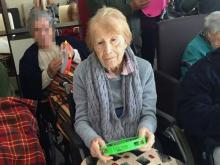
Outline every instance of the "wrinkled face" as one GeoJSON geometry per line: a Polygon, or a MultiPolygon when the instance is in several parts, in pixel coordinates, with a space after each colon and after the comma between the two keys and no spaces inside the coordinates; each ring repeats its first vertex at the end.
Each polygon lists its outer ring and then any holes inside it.
{"type": "Polygon", "coordinates": [[[107,70],[112,71],[121,66],[121,65],[123,61],[124,53],[127,46],[127,45],[123,36],[119,34],[109,32],[103,28],[97,25],[96,27],[94,24],[94,42],[93,47],[96,54],[98,58],[101,63],[107,70]]]}
{"type": "Polygon", "coordinates": [[[220,32],[218,32],[214,34],[209,33],[208,36],[210,42],[213,48],[215,49],[220,47],[220,32]]]}
{"type": "Polygon", "coordinates": [[[50,25],[48,20],[47,19],[42,17],[42,18],[37,19],[34,23],[33,28],[33,35],[35,40],[38,44],[40,48],[48,48],[52,45],[53,39],[53,31],[51,25],[50,25]]]}

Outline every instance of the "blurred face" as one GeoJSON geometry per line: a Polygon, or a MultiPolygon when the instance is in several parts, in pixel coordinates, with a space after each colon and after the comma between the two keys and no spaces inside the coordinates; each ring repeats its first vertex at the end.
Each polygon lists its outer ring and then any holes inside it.
{"type": "Polygon", "coordinates": [[[125,40],[122,35],[114,33],[110,33],[109,31],[104,28],[97,25],[95,26],[94,24],[94,41],[94,45],[93,47],[96,54],[99,60],[103,66],[104,67],[108,70],[115,73],[121,68],[123,60],[125,50],[127,46],[125,40]]]}
{"type": "Polygon", "coordinates": [[[220,47],[220,32],[218,32],[214,34],[209,33],[208,36],[209,41],[210,41],[212,47],[215,49],[220,47]]]}
{"type": "Polygon", "coordinates": [[[38,44],[40,48],[50,48],[51,44],[52,46],[53,40],[53,32],[52,28],[49,24],[49,21],[45,18],[41,17],[43,18],[40,18],[34,22],[33,29],[33,35],[35,40],[38,44]]]}

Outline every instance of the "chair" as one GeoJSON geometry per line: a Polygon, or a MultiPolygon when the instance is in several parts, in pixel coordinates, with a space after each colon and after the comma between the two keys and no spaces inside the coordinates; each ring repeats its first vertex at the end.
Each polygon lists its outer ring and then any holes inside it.
{"type": "MultiPolygon", "coordinates": [[[[1,36],[0,39],[0,53],[9,54],[10,56],[10,51],[7,37],[5,36],[1,36]]],[[[2,13],[0,13],[0,31],[5,31],[5,26],[3,18],[2,13]]],[[[8,13],[9,21],[11,29],[13,30],[15,28],[14,25],[12,14],[9,12],[8,13]]]]}
{"type": "MultiPolygon", "coordinates": [[[[156,133],[156,144],[155,146],[158,150],[167,155],[173,156],[173,157],[178,159],[185,163],[185,164],[194,165],[194,160],[189,146],[185,138],[185,137],[179,127],[177,126],[176,121],[173,117],[159,110],[157,110],[158,128],[156,133]]],[[[71,153],[74,157],[76,159],[75,153],[80,155],[76,161],[78,163],[79,163],[85,158],[90,155],[88,148],[85,146],[83,142],[79,136],[74,130],[70,131],[71,129],[63,126],[63,130],[64,129],[69,140],[69,146],[71,153]]],[[[72,96],[72,93],[71,93],[67,91],[68,95],[68,100],[69,106],[72,111],[70,111],[70,115],[71,119],[73,125],[75,121],[75,103],[72,96]]]]}
{"type": "MultiPolygon", "coordinates": [[[[15,27],[14,26],[13,17],[11,13],[9,11],[8,13],[9,21],[11,29],[13,30],[15,27]]],[[[3,19],[2,13],[0,13],[0,31],[5,31],[5,27],[3,19]]]]}
{"type": "Polygon", "coordinates": [[[157,55],[157,65],[158,69],[155,72],[155,76],[157,85],[158,99],[158,108],[169,114],[174,117],[176,113],[176,105],[178,96],[177,91],[178,93],[178,87],[180,76],[180,67],[181,55],[183,54],[184,50],[189,42],[194,36],[200,32],[203,26],[203,22],[205,15],[195,15],[191,16],[187,16],[174,19],[168,20],[163,21],[158,24],[158,32],[157,55]],[[169,97],[166,96],[169,92],[169,97]]]}
{"type": "Polygon", "coordinates": [[[21,22],[20,15],[18,8],[10,8],[6,10],[11,13],[13,20],[14,24],[14,28],[17,29],[18,28],[22,28],[21,22]]]}
{"type": "Polygon", "coordinates": [[[59,18],[60,22],[67,22],[71,21],[68,15],[68,11],[69,5],[61,5],[63,6],[59,6],[59,18]]]}
{"type": "MultiPolygon", "coordinates": [[[[158,39],[157,48],[158,52],[157,57],[157,62],[158,68],[155,72],[155,76],[158,99],[157,105],[159,109],[175,118],[176,114],[178,98],[178,93],[180,85],[180,67],[181,55],[183,54],[184,50],[191,39],[200,32],[203,26],[204,18],[207,15],[195,15],[191,16],[182,17],[170,20],[163,21],[158,24],[158,39]]],[[[211,146],[207,143],[209,149],[208,150],[203,146],[204,142],[200,139],[196,139],[189,134],[184,132],[186,135],[193,152],[196,164],[200,164],[199,161],[206,162],[209,164],[213,164],[212,155],[212,151],[210,151],[211,146]],[[206,157],[203,156],[206,155],[206,157]]],[[[210,140],[205,139],[206,142],[210,140]]]]}
{"type": "MultiPolygon", "coordinates": [[[[71,158],[70,163],[72,160],[76,164],[80,164],[84,158],[88,157],[90,154],[88,149],[73,128],[73,125],[75,121],[75,103],[73,99],[72,93],[70,90],[72,85],[64,81],[63,86],[67,94],[67,99],[65,103],[61,101],[54,103],[56,104],[51,104],[53,108],[51,109],[57,109],[57,116],[62,116],[66,119],[59,123],[60,117],[58,117],[59,128],[57,129],[61,130],[65,140],[65,148],[67,157],[71,158]],[[66,102],[68,103],[69,111],[68,116],[62,113],[64,109],[66,102]],[[60,106],[63,110],[59,109],[60,106]]],[[[155,147],[160,151],[166,155],[170,155],[182,161],[187,164],[194,165],[194,161],[188,144],[184,137],[183,133],[177,125],[175,119],[167,114],[157,109],[158,127],[156,134],[156,143],[155,147]]],[[[55,100],[60,100],[58,99],[52,99],[55,100]]]]}

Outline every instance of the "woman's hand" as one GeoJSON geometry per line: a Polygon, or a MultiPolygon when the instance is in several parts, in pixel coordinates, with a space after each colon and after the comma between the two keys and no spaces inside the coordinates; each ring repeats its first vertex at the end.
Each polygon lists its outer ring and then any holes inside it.
{"type": "Polygon", "coordinates": [[[139,136],[140,136],[144,137],[143,136],[147,138],[147,142],[146,145],[145,145],[142,147],[138,149],[143,152],[147,151],[151,149],[155,141],[155,137],[153,133],[147,128],[143,128],[139,129],[139,136]]]}
{"type": "Polygon", "coordinates": [[[106,163],[107,161],[112,159],[114,158],[110,156],[106,156],[101,153],[100,147],[105,146],[105,144],[104,140],[100,137],[98,137],[94,138],[91,142],[90,148],[90,152],[93,157],[96,157],[100,159],[106,163]]]}
{"type": "Polygon", "coordinates": [[[53,78],[61,67],[62,61],[60,58],[54,58],[49,64],[47,70],[47,72],[50,78],[53,78]]]}

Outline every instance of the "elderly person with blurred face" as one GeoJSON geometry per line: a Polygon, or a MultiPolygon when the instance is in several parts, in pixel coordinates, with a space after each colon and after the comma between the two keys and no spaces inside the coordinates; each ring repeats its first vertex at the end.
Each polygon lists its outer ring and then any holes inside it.
{"type": "Polygon", "coordinates": [[[38,100],[42,98],[44,90],[50,83],[60,68],[62,62],[59,56],[59,47],[55,45],[54,38],[54,32],[51,18],[46,11],[33,9],[30,14],[28,25],[28,27],[35,41],[35,43],[28,48],[25,52],[23,57],[21,58],[19,66],[19,74],[23,96],[26,98],[34,99],[38,100]]]}
{"type": "Polygon", "coordinates": [[[135,136],[146,136],[148,140],[147,144],[140,149],[141,151],[145,151],[151,148],[154,143],[154,134],[157,123],[155,114],[156,112],[156,94],[154,78],[154,74],[150,63],[140,58],[135,56],[133,52],[129,46],[131,41],[131,33],[125,17],[119,10],[105,7],[98,10],[95,16],[90,19],[88,26],[87,39],[87,44],[92,51],[89,57],[80,64],[79,65],[74,73],[73,83],[74,85],[74,99],[76,104],[75,129],[90,150],[92,156],[97,157],[105,161],[112,159],[112,157],[103,155],[100,151],[100,146],[103,146],[107,142],[135,136]]]}
{"type": "Polygon", "coordinates": [[[184,76],[190,67],[200,59],[206,56],[207,54],[208,53],[213,50],[220,47],[220,11],[216,11],[205,17],[204,26],[203,31],[194,38],[187,46],[182,56],[181,65],[181,70],[182,76],[184,76]]]}

